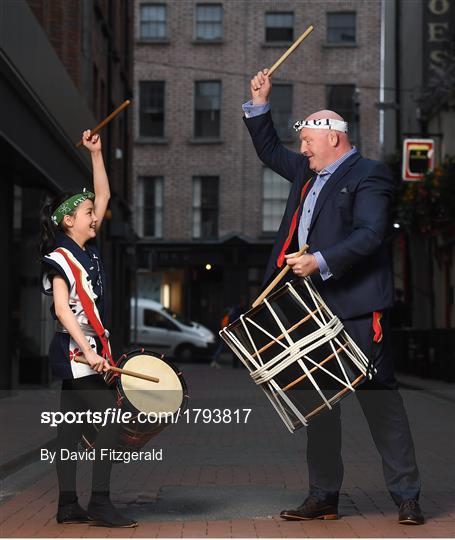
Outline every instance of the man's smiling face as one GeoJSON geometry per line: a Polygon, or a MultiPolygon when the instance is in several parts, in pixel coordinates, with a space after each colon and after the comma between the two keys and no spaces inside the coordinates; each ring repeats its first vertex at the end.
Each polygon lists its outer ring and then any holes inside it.
{"type": "Polygon", "coordinates": [[[326,165],[328,165],[334,161],[332,158],[333,154],[333,148],[329,143],[329,137],[330,132],[327,130],[320,129],[303,128],[300,132],[300,152],[309,159],[309,168],[319,173],[326,165]]]}
{"type": "MultiPolygon", "coordinates": [[[[309,168],[318,173],[327,166],[335,161],[344,153],[350,149],[349,141],[346,133],[339,131],[304,127],[299,131],[300,145],[300,152],[309,159],[309,168]]],[[[344,120],[342,117],[333,111],[326,110],[322,110],[308,116],[305,120],[328,119],[344,120]]]]}

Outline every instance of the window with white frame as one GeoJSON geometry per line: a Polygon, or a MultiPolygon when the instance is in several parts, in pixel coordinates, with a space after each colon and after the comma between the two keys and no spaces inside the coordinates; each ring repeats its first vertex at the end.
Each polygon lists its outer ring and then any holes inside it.
{"type": "Polygon", "coordinates": [[[279,228],[291,187],[291,183],[270,169],[264,167],[263,172],[263,192],[262,215],[262,229],[264,233],[272,232],[276,232],[279,228]]]}
{"type": "Polygon", "coordinates": [[[151,4],[145,3],[140,5],[139,13],[140,21],[140,26],[139,31],[141,40],[149,41],[158,40],[162,40],[167,38],[166,4],[151,4]]]}
{"type": "Polygon", "coordinates": [[[146,237],[162,238],[163,232],[163,176],[139,176],[138,181],[137,206],[137,223],[138,235],[146,237]]]}
{"type": "Polygon", "coordinates": [[[267,12],[265,15],[265,40],[267,43],[280,42],[292,42],[294,38],[294,12],[267,12]]]}
{"type": "Polygon", "coordinates": [[[219,187],[219,176],[194,176],[193,181],[193,238],[208,239],[216,239],[218,236],[218,203],[219,197],[218,193],[219,187]]]}
{"type": "Polygon", "coordinates": [[[222,29],[223,9],[221,4],[196,4],[196,19],[195,36],[197,41],[220,41],[222,38],[222,29]]]}

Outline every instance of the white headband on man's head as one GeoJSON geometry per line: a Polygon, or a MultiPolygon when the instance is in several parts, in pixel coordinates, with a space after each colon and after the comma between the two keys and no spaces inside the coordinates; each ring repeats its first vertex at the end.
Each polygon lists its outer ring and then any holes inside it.
{"type": "Polygon", "coordinates": [[[348,123],[341,120],[325,118],[309,120],[299,120],[294,123],[293,127],[298,133],[302,128],[320,129],[324,129],[340,131],[346,133],[348,132],[348,123]]]}

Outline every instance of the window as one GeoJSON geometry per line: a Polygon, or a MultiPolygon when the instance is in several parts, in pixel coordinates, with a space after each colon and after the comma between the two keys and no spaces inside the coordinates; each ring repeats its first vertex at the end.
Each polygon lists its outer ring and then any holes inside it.
{"type": "Polygon", "coordinates": [[[219,178],[216,176],[204,176],[202,177],[193,177],[193,237],[204,239],[216,239],[218,236],[218,188],[219,178]]]}
{"type": "Polygon", "coordinates": [[[293,89],[292,85],[274,84],[270,99],[271,106],[273,113],[273,117],[274,125],[281,139],[292,139],[292,130],[291,130],[293,121],[292,114],[292,103],[293,89]]]}
{"type": "Polygon", "coordinates": [[[139,133],[141,137],[164,137],[164,93],[165,83],[162,81],[147,81],[145,82],[140,82],[140,112],[139,133]]]}
{"type": "Polygon", "coordinates": [[[166,6],[163,4],[140,4],[140,40],[161,40],[166,39],[167,35],[166,14],[166,6]]]}
{"type": "Polygon", "coordinates": [[[144,309],[144,325],[150,327],[159,328],[169,330],[179,330],[177,326],[171,321],[168,318],[153,310],[148,309],[144,309]]]}
{"type": "Polygon", "coordinates": [[[270,12],[265,14],[265,42],[292,42],[294,38],[294,14],[291,12],[270,12]]]}
{"type": "MultiPolygon", "coordinates": [[[[23,206],[22,208],[23,194],[23,188],[15,184],[14,185],[13,213],[13,229],[14,233],[20,233],[22,228],[23,206]]],[[[51,199],[46,197],[46,204],[50,203],[51,199]]]]}
{"type": "Polygon", "coordinates": [[[107,116],[106,112],[107,102],[106,91],[106,87],[105,83],[101,78],[100,80],[100,105],[99,107],[100,115],[102,118],[107,116]]]}
{"type": "Polygon", "coordinates": [[[159,176],[144,176],[139,178],[138,205],[138,231],[142,236],[162,238],[163,209],[163,177],[159,176]]]}
{"type": "Polygon", "coordinates": [[[92,110],[95,118],[98,118],[99,114],[99,78],[97,65],[93,64],[92,75],[92,110]]]}
{"type": "Polygon", "coordinates": [[[335,12],[333,13],[327,13],[327,42],[330,44],[352,44],[356,42],[356,12],[335,12]]]}
{"type": "Polygon", "coordinates": [[[194,136],[201,138],[219,138],[220,134],[220,112],[221,90],[221,82],[217,81],[203,81],[195,83],[195,121],[194,136]]]}
{"type": "Polygon", "coordinates": [[[223,12],[221,4],[198,4],[196,7],[196,40],[205,41],[218,41],[222,39],[222,22],[223,12]]]}
{"type": "Polygon", "coordinates": [[[262,223],[262,228],[263,232],[274,232],[278,231],[285,208],[291,185],[292,184],[270,169],[265,168],[263,172],[263,200],[262,223]]]}
{"type": "Polygon", "coordinates": [[[326,87],[327,97],[327,109],[332,110],[341,115],[348,124],[348,132],[351,143],[358,146],[359,141],[358,126],[359,119],[358,116],[358,112],[357,93],[354,85],[330,85],[326,87]]]}

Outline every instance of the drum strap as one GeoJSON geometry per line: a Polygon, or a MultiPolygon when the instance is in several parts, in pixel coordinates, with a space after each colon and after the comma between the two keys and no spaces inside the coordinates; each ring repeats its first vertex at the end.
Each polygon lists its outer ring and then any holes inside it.
{"type": "MultiPolygon", "coordinates": [[[[372,328],[374,333],[373,336],[373,341],[374,345],[378,344],[382,341],[383,337],[382,324],[381,326],[382,311],[374,311],[372,315],[372,328]]],[[[371,373],[372,375],[374,368],[374,363],[375,347],[373,346],[371,351],[366,374],[369,378],[371,373]]]]}
{"type": "Polygon", "coordinates": [[[376,344],[377,343],[381,342],[383,337],[381,324],[382,312],[378,311],[374,311],[376,312],[373,312],[373,320],[372,324],[374,333],[373,340],[376,344]]]}
{"type": "Polygon", "coordinates": [[[93,297],[84,274],[85,270],[75,258],[64,248],[59,248],[54,251],[59,253],[64,257],[70,268],[75,280],[76,291],[88,320],[95,331],[102,344],[102,356],[108,359],[110,364],[116,366],[111,353],[109,341],[107,337],[106,332],[102,323],[93,297]]]}
{"type": "Polygon", "coordinates": [[[278,268],[282,268],[285,258],[285,254],[292,240],[297,224],[300,208],[304,199],[310,183],[313,177],[310,177],[303,186],[301,192],[300,201],[294,213],[291,223],[288,235],[284,243],[277,259],[277,264],[278,268]]]}

